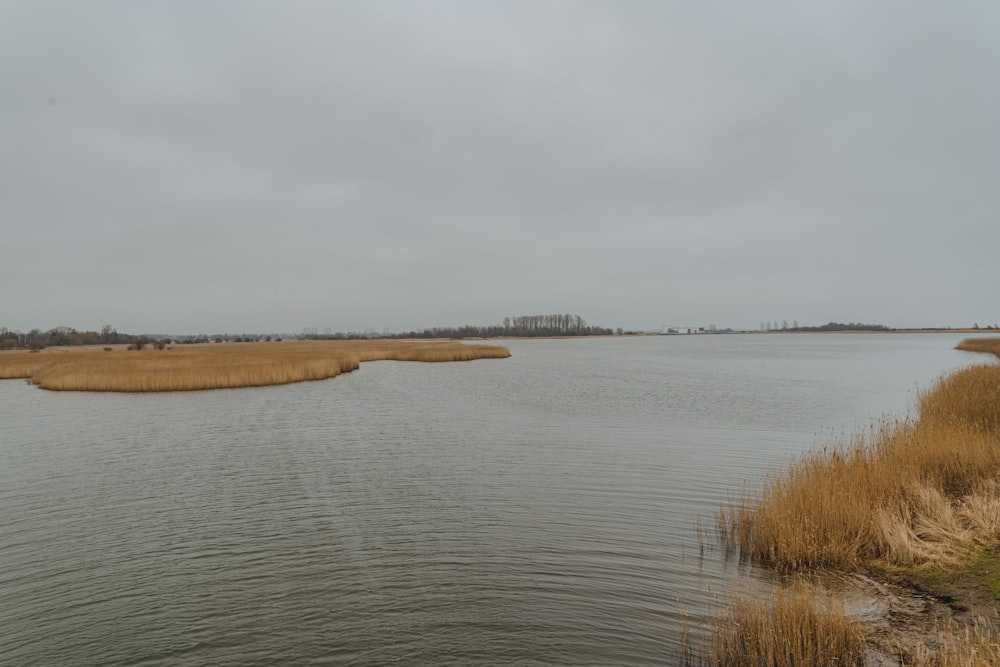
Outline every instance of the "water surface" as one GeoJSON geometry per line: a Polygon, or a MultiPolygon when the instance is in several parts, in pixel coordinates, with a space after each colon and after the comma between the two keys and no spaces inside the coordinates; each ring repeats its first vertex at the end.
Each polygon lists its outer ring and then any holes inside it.
{"type": "Polygon", "coordinates": [[[46,392],[19,381],[0,381],[0,665],[375,664],[674,664],[683,619],[703,623],[729,589],[762,574],[726,559],[710,537],[701,545],[694,528],[700,517],[708,525],[725,496],[750,488],[797,453],[866,424],[873,415],[906,412],[917,390],[945,370],[981,359],[952,349],[961,336],[816,334],[509,341],[512,359],[444,364],[376,362],[332,380],[266,388],[146,395],[46,392]]]}

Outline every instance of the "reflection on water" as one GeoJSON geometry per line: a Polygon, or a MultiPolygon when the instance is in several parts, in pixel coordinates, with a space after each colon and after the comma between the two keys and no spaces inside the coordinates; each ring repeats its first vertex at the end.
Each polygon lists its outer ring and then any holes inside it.
{"type": "Polygon", "coordinates": [[[710,534],[703,550],[694,529],[699,516],[708,527],[722,498],[750,487],[794,454],[885,411],[904,412],[917,385],[976,357],[951,350],[960,337],[940,335],[773,335],[509,342],[513,358],[457,364],[372,363],[334,380],[268,388],[157,395],[50,393],[18,381],[0,382],[0,508],[0,664],[484,664],[642,664],[675,662],[682,618],[698,625],[740,578],[751,581],[758,575],[722,557],[710,534]]]}

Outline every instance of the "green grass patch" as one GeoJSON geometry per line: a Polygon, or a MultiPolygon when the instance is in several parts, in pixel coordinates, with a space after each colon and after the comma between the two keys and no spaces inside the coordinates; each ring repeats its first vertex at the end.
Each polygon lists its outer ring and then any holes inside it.
{"type": "Polygon", "coordinates": [[[911,588],[945,602],[958,611],[980,610],[1000,605],[1000,544],[972,550],[953,565],[917,566],[888,566],[880,573],[891,581],[911,588]]]}

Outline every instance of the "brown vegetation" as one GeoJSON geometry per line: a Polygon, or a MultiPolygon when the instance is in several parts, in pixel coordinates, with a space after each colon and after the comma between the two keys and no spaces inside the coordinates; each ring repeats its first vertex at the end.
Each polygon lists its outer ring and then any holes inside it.
{"type": "Polygon", "coordinates": [[[919,394],[919,419],[882,420],[848,443],[808,454],[791,464],[785,473],[768,481],[759,497],[743,497],[721,511],[720,525],[728,545],[744,555],[786,571],[818,566],[854,570],[876,560],[905,563],[949,562],[972,546],[996,541],[1000,534],[1000,365],[972,366],[944,376],[929,390],[919,394]]]}
{"type": "MultiPolygon", "coordinates": [[[[744,556],[783,571],[801,571],[813,568],[879,572],[960,567],[976,549],[995,552],[1000,541],[1000,364],[971,366],[944,376],[918,397],[918,419],[883,419],[848,442],[805,455],[767,483],[759,495],[742,497],[723,508],[718,519],[726,545],[744,556]]],[[[997,626],[981,619],[971,626],[946,628],[931,641],[937,647],[914,646],[906,664],[931,665],[1000,665],[997,626]]],[[[994,353],[1000,358],[1000,339],[964,340],[959,349],[994,353]]],[[[787,627],[775,633],[793,632],[779,640],[794,643],[810,640],[812,630],[787,627]]],[[[718,664],[765,665],[814,663],[760,661],[747,653],[742,662],[722,662],[718,664]]],[[[723,626],[719,641],[756,651],[723,626]]],[[[853,653],[840,657],[849,665],[854,660],[853,653]]],[[[776,605],[787,605],[780,590],[776,605]]],[[[739,604],[733,614],[745,614],[739,604]]]]}
{"type": "Polygon", "coordinates": [[[956,347],[956,349],[967,351],[980,352],[993,354],[1000,357],[1000,338],[972,338],[961,341],[956,347]]]}
{"type": "Polygon", "coordinates": [[[110,354],[99,347],[45,350],[36,354],[18,351],[0,353],[0,378],[26,378],[43,389],[62,390],[141,392],[176,391],[261,386],[330,378],[356,369],[364,361],[387,360],[437,362],[510,357],[507,348],[491,345],[467,345],[456,342],[407,342],[378,340],[374,341],[304,341],[269,343],[189,345],[174,349],[162,350],[151,349],[127,351],[120,347],[110,354]]]}
{"type": "Polygon", "coordinates": [[[866,645],[863,629],[860,624],[846,616],[841,605],[801,582],[778,588],[772,599],[768,600],[749,594],[743,594],[735,599],[728,613],[717,621],[711,646],[712,664],[721,667],[741,667],[749,665],[764,667],[784,667],[792,665],[806,665],[818,667],[863,666],[865,661],[866,645]]]}
{"type": "Polygon", "coordinates": [[[923,644],[915,647],[912,658],[907,662],[914,667],[995,667],[1000,664],[1000,626],[994,621],[979,617],[970,625],[960,626],[953,621],[947,621],[936,637],[936,647],[931,648],[923,644]]]}

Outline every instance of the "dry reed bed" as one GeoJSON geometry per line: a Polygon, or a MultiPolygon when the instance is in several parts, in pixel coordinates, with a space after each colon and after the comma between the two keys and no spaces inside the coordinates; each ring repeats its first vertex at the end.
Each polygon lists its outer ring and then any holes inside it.
{"type": "Polygon", "coordinates": [[[710,648],[701,653],[712,657],[700,662],[723,667],[742,667],[748,665],[774,667],[805,665],[812,667],[864,666],[867,649],[864,632],[860,624],[846,615],[841,604],[806,584],[799,582],[779,588],[772,600],[763,600],[758,596],[743,594],[737,597],[727,613],[717,623],[710,648]]]}
{"type": "Polygon", "coordinates": [[[882,419],[846,443],[807,454],[792,463],[784,473],[767,481],[759,497],[744,496],[721,510],[720,526],[728,546],[739,550],[741,554],[783,570],[823,567],[853,570],[877,560],[905,564],[934,562],[946,564],[972,546],[1000,540],[1000,365],[971,366],[945,376],[918,397],[919,419],[882,419]]]}
{"type": "MultiPolygon", "coordinates": [[[[870,664],[868,642],[864,626],[845,612],[843,605],[827,593],[799,580],[779,586],[770,600],[746,593],[734,597],[728,611],[716,621],[710,639],[695,643],[686,627],[681,663],[685,667],[862,667],[870,664]]],[[[894,656],[903,667],[997,667],[1000,663],[1000,627],[995,620],[979,617],[970,624],[960,625],[950,618],[923,642],[911,647],[907,654],[894,656]]]]}
{"type": "Polygon", "coordinates": [[[1000,357],[1000,337],[995,337],[991,338],[971,338],[961,341],[956,347],[956,349],[967,351],[990,353],[996,356],[1000,357]]]}
{"type": "Polygon", "coordinates": [[[492,345],[467,345],[456,342],[330,341],[285,341],[276,343],[256,343],[181,345],[165,350],[126,351],[120,348],[109,352],[99,348],[62,348],[35,353],[21,352],[0,352],[0,378],[27,378],[40,387],[53,390],[140,392],[178,391],[261,386],[325,379],[357,369],[362,362],[381,360],[438,362],[510,357],[509,349],[492,345]]]}
{"type": "Polygon", "coordinates": [[[913,667],[997,667],[1000,663],[1000,623],[979,617],[970,626],[960,627],[952,621],[947,622],[937,640],[937,646],[932,650],[925,645],[917,646],[909,663],[913,667]]]}
{"type": "MultiPolygon", "coordinates": [[[[726,545],[743,556],[790,573],[818,567],[851,571],[887,565],[915,567],[953,564],[975,547],[995,546],[1000,539],[1000,365],[971,366],[946,375],[918,396],[918,419],[883,419],[845,443],[801,456],[781,474],[767,481],[760,495],[738,498],[720,510],[719,525],[726,545]]],[[[805,614],[802,599],[780,588],[774,601],[739,601],[715,633],[715,665],[861,664],[852,649],[834,657],[843,662],[827,663],[776,658],[770,649],[757,647],[771,634],[786,645],[839,641],[843,631],[834,625],[819,634],[816,624],[784,624],[779,617],[805,614]],[[775,631],[759,628],[759,617],[769,614],[775,631]]],[[[1000,665],[1000,633],[995,622],[979,620],[974,626],[960,629],[952,625],[932,640],[938,648],[915,647],[907,665],[1000,665]]],[[[1000,339],[974,339],[961,342],[959,349],[991,353],[1000,357],[1000,339]]],[[[813,613],[827,613],[813,602],[813,613]]]]}

